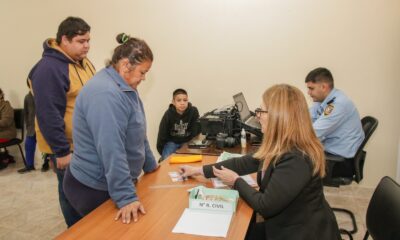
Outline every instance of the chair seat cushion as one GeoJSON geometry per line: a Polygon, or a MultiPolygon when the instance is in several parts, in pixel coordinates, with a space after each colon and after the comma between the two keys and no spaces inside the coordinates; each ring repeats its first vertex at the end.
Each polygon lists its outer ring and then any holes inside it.
{"type": "Polygon", "coordinates": [[[22,143],[22,140],[17,138],[13,138],[15,139],[12,139],[6,142],[0,143],[0,148],[6,147],[19,144],[22,143]]]}

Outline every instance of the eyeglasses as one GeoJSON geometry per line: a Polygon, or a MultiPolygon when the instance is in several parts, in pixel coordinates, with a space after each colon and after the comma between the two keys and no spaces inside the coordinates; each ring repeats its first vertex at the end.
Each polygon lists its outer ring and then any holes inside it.
{"type": "Polygon", "coordinates": [[[255,112],[256,117],[260,118],[263,112],[264,113],[268,113],[268,111],[267,110],[263,110],[260,108],[256,108],[254,112],[255,112]]]}

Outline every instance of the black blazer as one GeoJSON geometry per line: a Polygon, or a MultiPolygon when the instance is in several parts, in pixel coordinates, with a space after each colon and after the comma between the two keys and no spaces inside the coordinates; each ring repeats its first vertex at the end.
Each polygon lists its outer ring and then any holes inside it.
{"type": "Polygon", "coordinates": [[[341,239],[336,219],[324,196],[321,177],[312,175],[312,163],[308,157],[298,151],[293,151],[285,154],[279,159],[275,165],[271,164],[264,173],[264,177],[262,178],[262,162],[249,155],[244,156],[240,158],[235,158],[212,165],[207,165],[203,167],[204,174],[207,178],[214,177],[211,166],[215,165],[219,169],[221,165],[234,171],[240,175],[244,175],[257,172],[257,180],[259,187],[259,191],[249,186],[243,179],[239,178],[235,181],[234,187],[253,210],[264,218],[264,222],[267,240],[334,240],[341,239]]]}

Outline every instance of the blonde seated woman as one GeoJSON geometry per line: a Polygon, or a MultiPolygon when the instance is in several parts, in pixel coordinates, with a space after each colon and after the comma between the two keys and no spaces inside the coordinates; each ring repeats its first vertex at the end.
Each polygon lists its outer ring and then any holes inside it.
{"type": "Polygon", "coordinates": [[[262,143],[258,151],[254,154],[232,159],[219,163],[201,167],[181,166],[180,171],[184,177],[202,175],[208,178],[218,177],[226,184],[237,190],[242,198],[255,211],[245,239],[304,240],[322,239],[326,240],[341,239],[336,219],[324,196],[322,180],[325,174],[325,161],[323,147],[314,132],[305,98],[301,91],[295,87],[285,84],[280,84],[267,89],[263,95],[261,109],[256,110],[256,114],[260,121],[264,135],[262,143]],[[257,179],[259,190],[254,189],[238,176],[257,172],[257,179]]]}

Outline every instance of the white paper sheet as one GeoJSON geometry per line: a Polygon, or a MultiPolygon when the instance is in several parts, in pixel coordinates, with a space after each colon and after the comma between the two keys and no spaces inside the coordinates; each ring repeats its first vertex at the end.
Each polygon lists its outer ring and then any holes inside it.
{"type": "MultiPolygon", "coordinates": [[[[255,180],[250,176],[252,175],[245,175],[240,177],[247,182],[250,186],[255,187],[257,186],[257,184],[255,180]]],[[[220,179],[216,178],[212,178],[211,180],[213,184],[214,188],[220,188],[227,187],[220,179]]]]}
{"type": "Polygon", "coordinates": [[[223,151],[218,158],[216,162],[218,163],[219,162],[227,160],[231,158],[239,157],[243,156],[243,154],[231,153],[223,151]]]}
{"type": "Polygon", "coordinates": [[[181,233],[199,235],[205,236],[222,237],[226,237],[232,217],[232,212],[218,212],[202,210],[198,210],[186,208],[172,232],[177,233],[181,233]]]}
{"type": "MultiPolygon", "coordinates": [[[[239,154],[226,152],[225,151],[221,153],[216,162],[221,162],[230,159],[230,158],[239,157],[243,156],[243,154],[239,154]]],[[[255,180],[249,175],[240,176],[240,177],[247,182],[250,186],[255,187],[257,186],[257,184],[255,180]]],[[[214,188],[222,188],[227,187],[220,179],[216,178],[211,178],[214,188]]]]}

